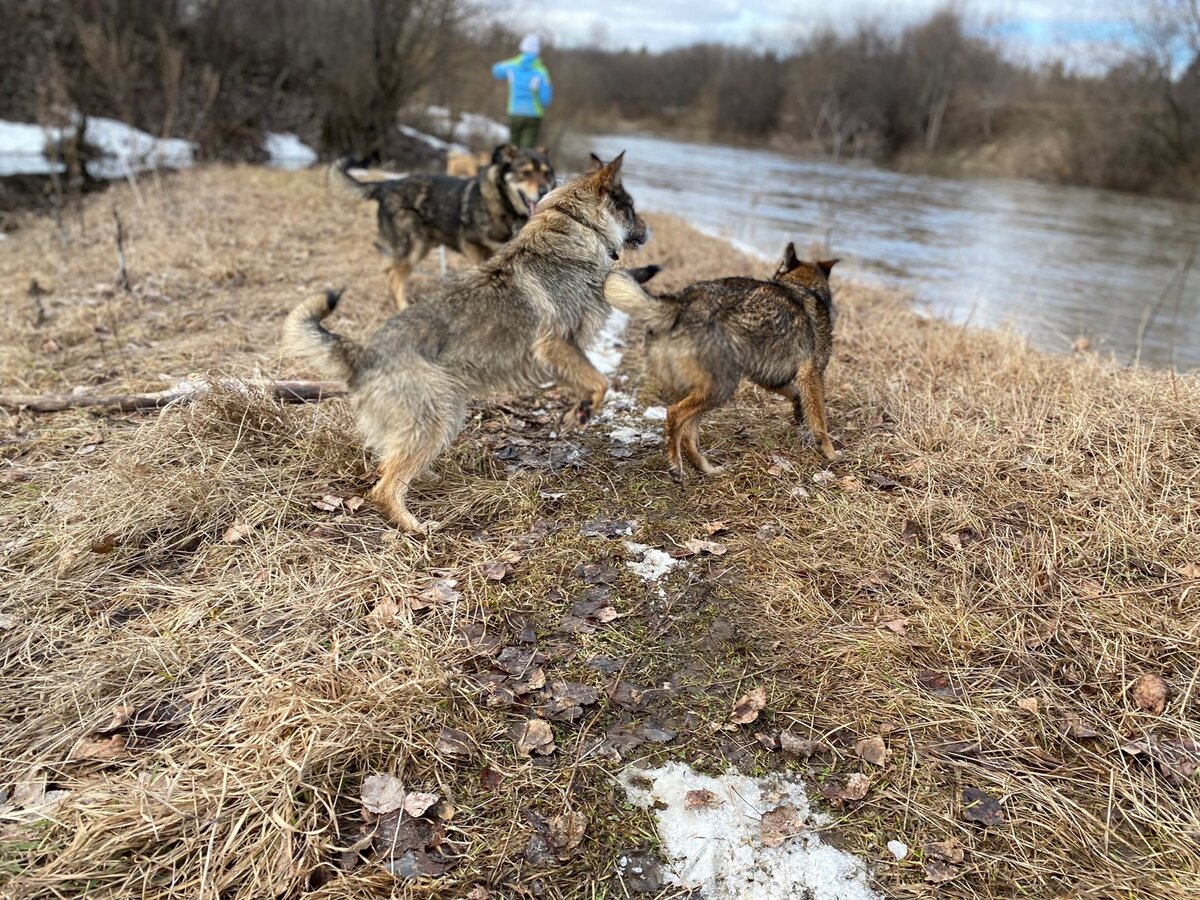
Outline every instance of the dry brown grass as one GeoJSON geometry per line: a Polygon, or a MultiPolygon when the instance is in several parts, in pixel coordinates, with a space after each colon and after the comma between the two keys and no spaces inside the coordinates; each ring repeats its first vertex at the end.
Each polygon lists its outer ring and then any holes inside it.
{"type": "MultiPolygon", "coordinates": [[[[231,392],[156,416],[16,415],[4,421],[0,715],[0,787],[10,801],[0,829],[0,882],[12,897],[368,897],[394,890],[393,875],[342,852],[362,834],[358,790],[364,776],[381,771],[454,800],[450,834],[465,850],[449,874],[402,885],[413,896],[460,896],[485,883],[501,896],[624,897],[612,865],[620,852],[652,842],[648,820],[626,808],[610,777],[621,763],[595,744],[611,723],[653,717],[678,735],[653,751],[711,769],[733,763],[749,771],[794,767],[825,786],[864,770],[874,779],[866,799],[838,810],[837,842],[869,860],[885,893],[927,895],[920,847],[955,836],[966,856],[939,897],[1194,897],[1200,888],[1198,781],[1160,764],[1170,741],[1198,740],[1196,685],[1200,647],[1200,380],[1117,369],[1093,356],[1047,357],[1010,335],[974,332],[916,318],[892,295],[841,285],[837,352],[830,373],[831,422],[845,457],[819,482],[820,457],[794,435],[782,403],[749,389],[706,424],[705,441],[730,474],[677,488],[655,447],[618,460],[595,428],[576,439],[590,455],[568,470],[508,472],[494,451],[513,439],[544,446],[547,428],[526,403],[485,406],[414,498],[415,509],[447,523],[426,542],[397,537],[369,507],[341,514],[312,507],[319,496],[361,497],[371,477],[341,400],[294,408],[231,392]],[[481,628],[504,644],[532,625],[549,675],[603,687],[614,678],[586,665],[599,653],[620,660],[622,680],[655,688],[639,710],[600,700],[575,724],[555,724],[558,752],[533,762],[517,757],[509,732],[526,714],[482,703],[475,680],[490,666],[481,628]],[[556,626],[586,586],[572,571],[580,561],[623,558],[619,542],[581,536],[579,524],[599,513],[638,520],[637,541],[669,549],[725,519],[727,555],[688,561],[659,596],[622,569],[611,599],[624,618],[589,635],[556,634],[556,626]],[[591,821],[579,854],[546,868],[524,859],[535,816],[582,810],[591,821]],[[763,749],[752,733],[787,730],[828,741],[834,752],[804,764],[763,749]],[[450,574],[462,599],[390,617],[371,614],[450,574]],[[741,691],[766,684],[768,709],[753,728],[714,732],[741,691]],[[1007,822],[985,830],[963,821],[961,789],[980,786],[1002,802],[1007,822]],[[70,759],[110,723],[115,706],[136,710],[113,759],[70,759]],[[1162,674],[1172,694],[1161,715],[1136,709],[1129,688],[1142,674],[1162,674]],[[19,822],[21,801],[43,789],[68,791],[48,819],[19,822]],[[854,757],[855,740],[883,734],[892,757],[879,769],[854,757]],[[465,762],[437,748],[443,725],[467,732],[474,752],[465,762]],[[482,566],[513,546],[525,547],[504,583],[486,578],[482,566]],[[883,846],[895,837],[916,851],[897,864],[883,846]],[[540,521],[556,523],[537,541],[519,539],[540,521]],[[222,539],[237,522],[250,526],[243,540],[222,539]],[[1095,736],[1062,733],[1073,719],[1095,736]],[[1155,740],[1153,753],[1121,750],[1155,740]]],[[[144,206],[123,187],[91,200],[65,249],[48,221],[32,222],[0,250],[1,374],[6,391],[157,388],[192,372],[300,374],[275,358],[280,319],[305,292],[348,284],[337,328],[360,335],[388,313],[369,208],[327,194],[319,174],[206,169],[143,188],[144,206]],[[110,204],[127,221],[133,296],[114,292],[110,204]],[[39,326],[26,287],[32,277],[51,291],[39,326]]],[[[667,218],[642,257],[669,265],[663,284],[765,268],[667,218]]],[[[627,389],[654,403],[631,350],[622,369],[627,389]]]]}

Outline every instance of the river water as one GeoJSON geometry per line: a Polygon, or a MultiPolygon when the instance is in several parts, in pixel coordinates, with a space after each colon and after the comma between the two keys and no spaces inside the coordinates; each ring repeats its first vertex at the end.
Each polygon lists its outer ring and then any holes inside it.
{"type": "Polygon", "coordinates": [[[1189,274],[1185,268],[1200,239],[1200,205],[1103,191],[999,179],[949,179],[901,174],[873,166],[802,159],[767,151],[690,143],[638,135],[588,137],[574,150],[592,149],[606,159],[626,149],[625,183],[641,209],[676,213],[703,229],[775,259],[792,239],[800,252],[819,244],[844,261],[836,272],[850,278],[900,287],[936,316],[986,327],[1013,326],[1046,350],[1068,351],[1078,337],[1090,338],[1092,348],[1118,360],[1186,370],[1200,368],[1200,271],[1189,274]]]}

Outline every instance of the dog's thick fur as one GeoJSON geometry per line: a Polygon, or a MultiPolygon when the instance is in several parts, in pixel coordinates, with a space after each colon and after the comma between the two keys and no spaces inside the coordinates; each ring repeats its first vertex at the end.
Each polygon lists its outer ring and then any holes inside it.
{"type": "Polygon", "coordinates": [[[436,295],[395,315],[361,345],[326,330],[320,323],[333,310],[339,296],[333,293],[301,303],[289,316],[282,333],[286,350],[349,382],[351,403],[366,445],[381,458],[381,477],[371,497],[395,524],[408,531],[427,530],[406,508],[405,497],[410,483],[450,443],[463,425],[468,400],[500,391],[528,391],[551,379],[579,400],[572,413],[573,423],[585,424],[604,399],[608,383],[584,355],[610,312],[603,298],[605,282],[622,247],[643,244],[648,232],[621,183],[622,155],[547,195],[526,227],[485,264],[447,280],[436,295]]]}
{"type": "Polygon", "coordinates": [[[446,174],[456,177],[467,178],[473,178],[477,176],[479,171],[491,163],[492,155],[486,152],[464,153],[452,149],[447,155],[446,174]]]}
{"type": "Polygon", "coordinates": [[[378,203],[379,247],[390,257],[387,283],[398,308],[406,307],[406,283],[413,270],[432,249],[440,245],[458,251],[477,264],[489,258],[526,224],[539,202],[555,185],[555,173],[545,152],[501,145],[492,153],[491,162],[470,179],[438,174],[415,174],[379,182],[360,181],[351,174],[348,160],[336,165],[336,171],[353,191],[378,203]]]}
{"type": "Polygon", "coordinates": [[[828,435],[825,412],[824,373],[832,352],[834,308],[828,277],[835,260],[807,263],[797,259],[793,244],[787,245],[783,263],[769,282],[739,277],[694,283],[674,295],[655,296],[645,293],[627,273],[614,273],[607,281],[605,295],[610,305],[639,317],[647,324],[646,347],[649,370],[671,399],[666,421],[667,457],[673,476],[683,480],[683,457],[704,475],[719,472],[701,452],[697,436],[702,415],[730,401],[743,377],[792,401],[795,421],[806,423],[826,458],[836,456],[828,435]]]}

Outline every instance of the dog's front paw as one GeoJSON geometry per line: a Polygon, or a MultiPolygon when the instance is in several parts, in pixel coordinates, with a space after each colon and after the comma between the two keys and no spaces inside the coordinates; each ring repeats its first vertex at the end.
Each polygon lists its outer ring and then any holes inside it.
{"type": "Polygon", "coordinates": [[[577,404],[573,411],[575,421],[581,427],[587,424],[591,419],[593,415],[594,409],[593,401],[589,398],[581,401],[577,404]]]}

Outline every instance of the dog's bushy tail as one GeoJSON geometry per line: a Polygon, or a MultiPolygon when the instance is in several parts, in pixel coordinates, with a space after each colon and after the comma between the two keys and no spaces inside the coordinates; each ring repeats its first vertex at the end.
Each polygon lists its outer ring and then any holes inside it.
{"type": "Polygon", "coordinates": [[[612,272],[605,281],[604,298],[611,306],[640,320],[653,330],[669,327],[675,320],[678,314],[678,306],[648,294],[641,286],[661,270],[659,266],[651,265],[636,269],[612,272]]]}
{"type": "Polygon", "coordinates": [[[378,201],[380,197],[380,190],[385,181],[360,181],[350,173],[350,169],[356,167],[356,160],[348,156],[339,159],[330,164],[326,181],[334,181],[343,188],[359,197],[378,201]]]}
{"type": "Polygon", "coordinates": [[[321,324],[322,320],[333,312],[343,292],[329,290],[323,295],[306,300],[294,308],[285,321],[282,338],[284,352],[311,363],[326,375],[349,380],[356,370],[361,352],[360,346],[349,339],[329,331],[321,324]]]}

